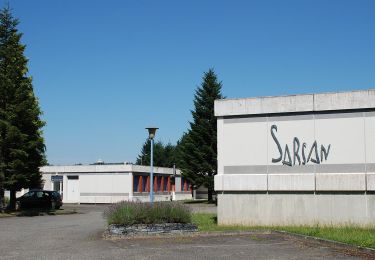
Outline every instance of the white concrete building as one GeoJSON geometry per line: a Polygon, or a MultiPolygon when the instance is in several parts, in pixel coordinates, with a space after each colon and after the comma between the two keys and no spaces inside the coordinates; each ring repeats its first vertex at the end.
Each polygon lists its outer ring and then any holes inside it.
{"type": "Polygon", "coordinates": [[[218,223],[224,224],[269,225],[326,224],[348,224],[375,225],[375,90],[366,90],[352,92],[313,94],[287,96],[221,100],[215,101],[215,113],[217,117],[218,135],[218,173],[215,177],[215,189],[218,194],[218,223]]]}
{"type": "MultiPolygon", "coordinates": [[[[43,175],[44,189],[58,191],[62,194],[64,203],[112,203],[124,200],[137,201],[149,201],[149,197],[150,181],[149,177],[150,173],[150,167],[128,164],[96,164],[92,165],[56,166],[49,166],[41,167],[41,171],[43,175]]],[[[154,167],[154,201],[183,200],[192,198],[192,194],[190,189],[190,185],[181,175],[180,171],[176,169],[175,180],[175,184],[173,184],[173,178],[174,174],[172,168],[154,167]]]]}

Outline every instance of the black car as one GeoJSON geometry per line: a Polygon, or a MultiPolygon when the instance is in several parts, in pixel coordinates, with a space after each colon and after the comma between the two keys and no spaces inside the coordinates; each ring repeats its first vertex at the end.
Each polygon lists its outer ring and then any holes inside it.
{"type": "Polygon", "coordinates": [[[21,209],[43,208],[52,209],[59,209],[62,205],[62,199],[60,195],[57,191],[37,190],[31,190],[16,200],[17,207],[21,209]]]}

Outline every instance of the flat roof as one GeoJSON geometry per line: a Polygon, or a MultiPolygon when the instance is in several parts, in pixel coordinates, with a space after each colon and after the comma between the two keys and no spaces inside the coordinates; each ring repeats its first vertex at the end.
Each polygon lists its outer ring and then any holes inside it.
{"type": "Polygon", "coordinates": [[[328,111],[366,109],[370,109],[375,108],[375,89],[368,90],[361,90],[346,92],[335,92],[327,93],[305,94],[298,95],[276,96],[256,97],[248,98],[215,100],[215,116],[220,117],[225,116],[248,115],[270,114],[279,113],[292,113],[305,112],[328,111]]]}
{"type": "MultiPolygon", "coordinates": [[[[94,165],[77,165],[55,166],[44,166],[40,168],[40,171],[45,174],[73,173],[118,173],[122,172],[143,173],[150,173],[150,166],[137,165],[129,164],[96,164],[94,165]]],[[[169,175],[173,174],[173,168],[159,167],[154,167],[152,172],[159,174],[169,174],[169,175]]],[[[180,170],[176,168],[176,174],[180,176],[180,170]]]]}

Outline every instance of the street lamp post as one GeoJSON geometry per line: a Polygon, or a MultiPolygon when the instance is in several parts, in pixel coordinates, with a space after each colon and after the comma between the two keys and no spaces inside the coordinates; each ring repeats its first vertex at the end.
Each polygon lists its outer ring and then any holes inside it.
{"type": "Polygon", "coordinates": [[[153,194],[153,158],[153,149],[154,139],[156,132],[156,130],[159,128],[153,127],[147,127],[146,129],[148,130],[149,134],[149,138],[151,142],[151,146],[150,171],[150,199],[151,207],[153,204],[154,197],[153,194]]]}

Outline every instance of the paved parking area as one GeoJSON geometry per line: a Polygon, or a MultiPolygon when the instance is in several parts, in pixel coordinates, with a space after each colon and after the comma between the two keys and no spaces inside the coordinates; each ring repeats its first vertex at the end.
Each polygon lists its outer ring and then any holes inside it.
{"type": "Polygon", "coordinates": [[[375,259],[375,254],[371,255],[360,251],[337,247],[332,245],[304,239],[297,237],[274,233],[263,233],[259,232],[242,234],[228,235],[217,234],[168,237],[158,237],[118,240],[114,239],[106,240],[101,237],[106,225],[103,213],[105,206],[85,205],[65,205],[66,208],[76,208],[81,214],[54,216],[0,218],[0,259],[322,259],[375,259]]]}

